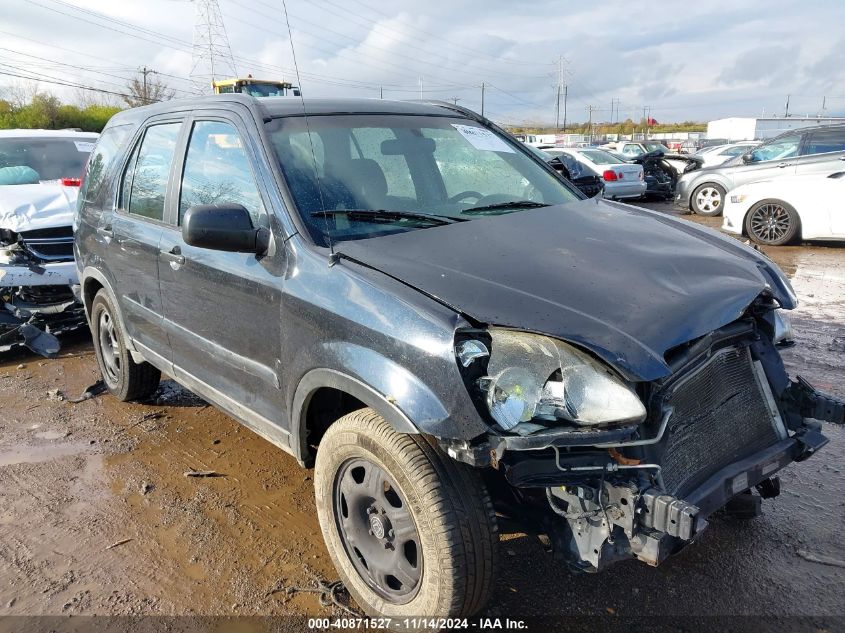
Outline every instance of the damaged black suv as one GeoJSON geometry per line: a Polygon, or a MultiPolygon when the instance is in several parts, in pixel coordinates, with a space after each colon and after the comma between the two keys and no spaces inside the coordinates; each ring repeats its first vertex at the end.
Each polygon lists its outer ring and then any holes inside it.
{"type": "Polygon", "coordinates": [[[518,142],[482,117],[452,104],[351,100],[253,99],[239,94],[152,105],[120,113],[110,121],[93,153],[75,226],[76,258],[85,308],[105,382],[114,396],[126,400],[149,396],[163,371],[315,470],[316,505],[326,545],[344,583],[366,613],[393,616],[465,616],[480,610],[489,595],[497,556],[497,514],[543,531],[572,567],[592,572],[632,556],[653,566],[698,536],[711,514],[732,500],[777,494],[776,471],[810,455],[826,442],[815,419],[842,422],[843,404],[786,375],[777,348],[791,337],[784,311],[797,305],[789,283],[769,259],[733,239],[660,213],[585,197],[518,142]]]}

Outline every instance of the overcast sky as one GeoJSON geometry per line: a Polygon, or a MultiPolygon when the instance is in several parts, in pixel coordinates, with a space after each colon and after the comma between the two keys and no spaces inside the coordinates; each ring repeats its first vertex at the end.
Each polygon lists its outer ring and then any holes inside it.
{"type": "MultiPolygon", "coordinates": [[[[845,2],[827,0],[765,1],[632,2],[628,0],[591,2],[476,0],[286,0],[305,96],[362,96],[406,99],[419,98],[421,81],[424,98],[460,99],[459,104],[480,110],[481,84],[485,82],[485,114],[503,123],[553,122],[559,57],[564,56],[564,80],[568,87],[568,121],[586,121],[588,105],[597,109],[593,120],[610,120],[612,100],[619,99],[619,118],[640,118],[646,105],[658,121],[705,120],[727,116],[781,115],[789,93],[791,115],[818,114],[826,95],[827,114],[845,115],[845,2]]],[[[4,15],[0,28],[0,87],[19,80],[10,74],[42,77],[41,86],[71,100],[76,89],[44,83],[50,79],[122,92],[134,70],[146,64],[183,95],[190,91],[191,53],[195,6],[190,0],[0,0],[4,15]]],[[[281,0],[218,0],[239,74],[294,80],[291,50],[281,0]]]]}

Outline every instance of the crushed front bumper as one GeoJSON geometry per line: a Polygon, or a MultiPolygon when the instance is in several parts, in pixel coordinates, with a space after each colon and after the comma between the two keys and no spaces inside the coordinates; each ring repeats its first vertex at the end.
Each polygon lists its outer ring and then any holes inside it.
{"type": "Polygon", "coordinates": [[[86,322],[82,305],[71,290],[77,283],[77,273],[74,261],[31,263],[27,265],[0,264],[0,353],[25,346],[34,352],[50,358],[57,354],[60,345],[54,335],[71,332],[84,326],[86,322]]]}

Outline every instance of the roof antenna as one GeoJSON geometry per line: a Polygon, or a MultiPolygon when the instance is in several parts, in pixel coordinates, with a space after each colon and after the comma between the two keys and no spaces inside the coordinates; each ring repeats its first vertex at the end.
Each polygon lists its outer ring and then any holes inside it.
{"type": "Polygon", "coordinates": [[[316,154],[308,120],[304,98],[302,94],[302,84],[298,67],[287,8],[286,4],[286,0],[282,0],[282,4],[287,27],[297,81],[300,88],[299,95],[302,106],[304,119],[312,157],[320,202],[320,205],[325,224],[325,236],[327,239],[330,251],[329,267],[333,266],[340,260],[340,253],[336,253],[333,246],[325,204],[323,197],[322,186],[320,180],[316,154]]]}

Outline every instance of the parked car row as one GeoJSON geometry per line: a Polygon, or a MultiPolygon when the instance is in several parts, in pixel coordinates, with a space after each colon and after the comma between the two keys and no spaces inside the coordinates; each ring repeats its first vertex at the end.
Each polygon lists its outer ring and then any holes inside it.
{"type": "Polygon", "coordinates": [[[58,342],[53,335],[79,328],[85,324],[83,308],[71,289],[78,283],[73,254],[73,217],[84,169],[98,135],[71,131],[29,130],[0,130],[0,352],[24,345],[48,357],[58,352],[58,342]]]}
{"type": "Polygon", "coordinates": [[[813,127],[790,131],[756,146],[749,146],[746,151],[719,165],[701,169],[682,175],[676,186],[675,201],[677,206],[705,216],[725,215],[723,229],[746,236],[759,243],[773,245],[786,244],[799,239],[845,239],[845,229],[842,225],[845,206],[842,195],[842,178],[845,173],[845,125],[813,127]]]}

